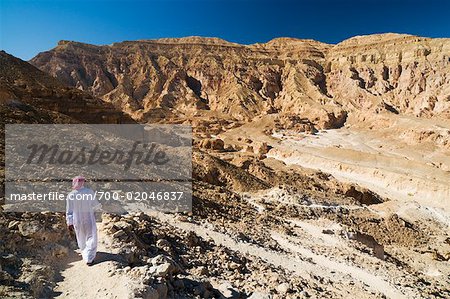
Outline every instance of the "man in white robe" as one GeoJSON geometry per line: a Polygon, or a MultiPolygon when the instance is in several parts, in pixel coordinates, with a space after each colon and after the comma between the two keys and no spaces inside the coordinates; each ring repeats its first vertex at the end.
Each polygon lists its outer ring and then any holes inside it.
{"type": "Polygon", "coordinates": [[[84,187],[85,178],[81,176],[76,176],[72,182],[72,190],[68,195],[66,201],[66,219],[69,231],[75,231],[78,247],[80,248],[83,260],[90,266],[92,265],[97,251],[97,229],[94,211],[99,205],[99,202],[95,199],[95,195],[94,191],[88,188],[84,187]]]}

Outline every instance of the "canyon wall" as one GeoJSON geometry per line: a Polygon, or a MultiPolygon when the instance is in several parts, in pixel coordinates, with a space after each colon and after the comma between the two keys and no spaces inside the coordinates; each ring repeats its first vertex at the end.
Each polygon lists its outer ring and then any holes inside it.
{"type": "Polygon", "coordinates": [[[272,113],[299,114],[309,119],[322,128],[341,127],[348,113],[369,111],[375,113],[383,111],[426,117],[438,115],[449,119],[450,97],[450,40],[425,38],[408,35],[390,34],[353,37],[334,46],[315,41],[286,38],[278,38],[262,44],[241,45],[214,38],[189,37],[185,38],[133,41],[128,41],[105,46],[97,46],[62,40],[54,49],[39,54],[29,62],[70,86],[86,91],[116,105],[137,119],[143,120],[194,115],[206,111],[238,120],[250,120],[255,116],[272,113]]]}

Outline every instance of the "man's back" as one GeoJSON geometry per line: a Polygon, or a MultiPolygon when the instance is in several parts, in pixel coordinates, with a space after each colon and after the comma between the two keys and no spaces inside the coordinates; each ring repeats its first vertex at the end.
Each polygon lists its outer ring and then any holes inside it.
{"type": "Polygon", "coordinates": [[[73,217],[73,222],[76,223],[88,221],[94,215],[94,210],[99,204],[95,197],[95,194],[93,190],[89,188],[84,187],[77,190],[74,190],[69,193],[67,197],[68,210],[69,214],[73,217]]]}

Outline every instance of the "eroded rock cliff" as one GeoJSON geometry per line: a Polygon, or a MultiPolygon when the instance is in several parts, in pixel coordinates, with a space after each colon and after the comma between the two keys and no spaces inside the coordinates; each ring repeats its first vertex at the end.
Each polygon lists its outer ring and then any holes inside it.
{"type": "Polygon", "coordinates": [[[263,44],[241,45],[214,38],[195,37],[121,42],[106,46],[96,46],[75,42],[61,41],[56,48],[38,55],[29,62],[69,85],[93,94],[113,103],[137,119],[148,120],[171,116],[182,117],[206,111],[240,120],[249,120],[258,115],[278,112],[292,114],[299,114],[311,120],[320,128],[342,127],[348,113],[368,110],[375,113],[385,111],[423,116],[442,115],[448,119],[450,103],[449,98],[450,40],[423,38],[409,35],[391,34],[382,34],[350,38],[336,45],[330,45],[311,40],[303,40],[288,38],[278,38],[263,44]]]}
{"type": "Polygon", "coordinates": [[[90,94],[71,87],[66,86],[51,76],[39,70],[30,64],[2,51],[0,53],[0,108],[2,112],[2,123],[72,123],[76,122],[93,123],[124,123],[133,122],[130,117],[114,107],[110,104],[106,103],[90,94]]]}

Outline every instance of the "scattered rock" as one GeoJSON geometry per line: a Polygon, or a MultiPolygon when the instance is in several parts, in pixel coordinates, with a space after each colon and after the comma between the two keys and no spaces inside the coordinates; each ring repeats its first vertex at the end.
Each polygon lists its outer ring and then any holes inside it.
{"type": "Polygon", "coordinates": [[[231,283],[227,282],[225,282],[221,284],[217,288],[223,296],[225,298],[227,298],[232,299],[230,298],[236,299],[241,297],[239,290],[232,286],[231,283]]]}
{"type": "Polygon", "coordinates": [[[258,292],[254,292],[247,298],[250,299],[272,299],[272,296],[270,294],[258,292]]]}
{"type": "Polygon", "coordinates": [[[267,144],[266,142],[254,142],[253,145],[254,153],[259,155],[268,153],[268,152],[270,148],[267,144]]]}
{"type": "Polygon", "coordinates": [[[276,289],[277,289],[277,292],[281,294],[285,294],[289,292],[290,288],[289,284],[287,283],[283,283],[279,285],[278,285],[276,289]]]}
{"type": "Polygon", "coordinates": [[[169,251],[171,250],[171,246],[170,242],[165,239],[159,239],[156,243],[156,247],[162,250],[169,251]]]}
{"type": "Polygon", "coordinates": [[[199,146],[202,148],[215,150],[220,151],[224,150],[224,141],[220,139],[203,139],[202,141],[201,139],[199,146]]]}

